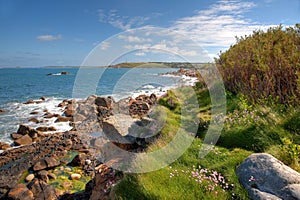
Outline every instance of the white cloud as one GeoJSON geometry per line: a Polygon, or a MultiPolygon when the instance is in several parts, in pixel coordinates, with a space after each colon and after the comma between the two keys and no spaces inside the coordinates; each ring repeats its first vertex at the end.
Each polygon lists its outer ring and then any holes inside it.
{"type": "Polygon", "coordinates": [[[37,36],[37,39],[41,41],[51,41],[58,40],[62,39],[62,35],[58,34],[59,35],[51,35],[47,34],[45,35],[41,35],[37,36]]]}
{"type": "MultiPolygon", "coordinates": [[[[169,28],[173,30],[188,37],[198,43],[203,47],[213,47],[218,48],[218,50],[226,48],[235,43],[235,36],[242,36],[251,34],[255,30],[262,29],[260,30],[265,30],[270,27],[275,25],[270,24],[264,25],[260,23],[244,17],[245,12],[252,9],[256,6],[253,2],[242,1],[238,0],[221,0],[216,3],[212,5],[206,10],[198,11],[196,15],[179,19],[169,28]]],[[[209,52],[215,54],[218,52],[209,52]]]]}
{"type": "Polygon", "coordinates": [[[105,41],[100,44],[100,48],[101,50],[105,50],[109,48],[110,47],[110,43],[106,41],[105,41]]]}
{"type": "Polygon", "coordinates": [[[103,23],[107,23],[112,25],[113,26],[122,30],[128,30],[135,27],[140,27],[138,26],[144,25],[144,23],[150,19],[149,17],[139,16],[130,17],[128,16],[122,16],[117,13],[117,10],[110,10],[107,14],[104,10],[100,9],[99,8],[98,13],[99,21],[103,23]]]}
{"type": "Polygon", "coordinates": [[[143,52],[138,52],[134,54],[137,56],[143,56],[147,55],[143,52]]]}
{"type": "Polygon", "coordinates": [[[131,35],[127,36],[123,35],[119,35],[118,38],[123,40],[127,42],[133,42],[138,43],[149,42],[153,41],[149,38],[145,38],[134,36],[129,36],[131,35]]]}

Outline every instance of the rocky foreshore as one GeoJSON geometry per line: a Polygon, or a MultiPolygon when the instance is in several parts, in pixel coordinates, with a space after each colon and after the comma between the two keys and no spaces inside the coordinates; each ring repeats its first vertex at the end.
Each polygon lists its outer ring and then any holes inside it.
{"type": "MultiPolygon", "coordinates": [[[[143,150],[146,144],[151,141],[148,137],[135,135],[129,132],[129,130],[137,130],[145,127],[146,124],[153,123],[153,120],[147,116],[157,101],[157,97],[154,93],[149,96],[141,95],[134,99],[132,98],[123,99],[116,103],[113,98],[107,97],[91,96],[84,100],[65,100],[56,105],[64,110],[62,115],[55,113],[49,113],[46,109],[43,116],[39,118],[29,117],[29,121],[36,123],[55,117],[55,122],[64,122],[68,123],[73,127],[71,131],[50,133],[52,131],[57,131],[55,127],[47,126],[41,126],[34,128],[21,123],[16,133],[11,133],[11,137],[14,142],[12,145],[0,142],[0,147],[3,151],[0,155],[0,199],[94,199],[107,199],[111,198],[110,190],[123,177],[122,172],[118,172],[111,168],[108,163],[113,162],[122,162],[122,158],[118,158],[118,155],[107,156],[105,152],[101,152],[98,147],[107,143],[112,143],[122,149],[138,152],[143,150]],[[85,189],[78,189],[79,184],[83,184],[85,189]]],[[[38,101],[30,100],[24,104],[37,104],[41,101],[45,101],[45,96],[38,101]]]]}

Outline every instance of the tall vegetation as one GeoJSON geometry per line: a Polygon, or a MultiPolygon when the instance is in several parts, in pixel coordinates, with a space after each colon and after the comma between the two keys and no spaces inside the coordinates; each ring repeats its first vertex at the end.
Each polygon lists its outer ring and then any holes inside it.
{"type": "Polygon", "coordinates": [[[252,35],[236,38],[237,42],[226,51],[220,54],[218,59],[216,59],[216,63],[223,76],[225,87],[234,94],[243,94],[251,101],[255,103],[264,100],[271,100],[275,103],[288,104],[299,104],[300,94],[300,24],[296,24],[295,27],[284,28],[281,26],[269,28],[266,32],[260,30],[258,31],[254,31],[252,35]]]}

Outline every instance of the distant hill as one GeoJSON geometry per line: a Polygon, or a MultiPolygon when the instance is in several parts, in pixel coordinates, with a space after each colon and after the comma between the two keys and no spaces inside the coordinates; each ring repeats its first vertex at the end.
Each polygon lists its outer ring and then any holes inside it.
{"type": "MultiPolygon", "coordinates": [[[[114,65],[106,66],[88,66],[91,68],[106,68],[104,67],[111,68],[133,68],[137,67],[150,68],[162,68],[168,66],[166,67],[175,68],[189,68],[197,66],[198,67],[208,67],[214,64],[212,63],[195,63],[175,62],[127,62],[125,63],[119,63],[114,65]]],[[[43,68],[78,68],[82,66],[80,66],[46,66],[43,68]]]]}

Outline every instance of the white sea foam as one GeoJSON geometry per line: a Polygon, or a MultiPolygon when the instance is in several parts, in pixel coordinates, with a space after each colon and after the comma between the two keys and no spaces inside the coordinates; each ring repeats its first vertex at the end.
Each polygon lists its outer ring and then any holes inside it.
{"type": "MultiPolygon", "coordinates": [[[[62,132],[70,130],[72,128],[68,122],[63,122],[55,123],[56,118],[55,117],[48,119],[43,118],[47,109],[48,113],[63,115],[63,108],[57,106],[63,99],[52,98],[48,98],[40,103],[29,104],[17,103],[13,102],[6,105],[7,112],[0,115],[0,121],[5,123],[0,125],[0,129],[2,132],[0,135],[0,141],[10,143],[14,142],[13,141],[10,136],[11,133],[16,132],[20,124],[28,125],[33,128],[36,128],[42,126],[53,126],[58,130],[54,132],[62,132]],[[33,117],[42,122],[40,123],[29,122],[28,119],[33,118],[33,117]],[[33,112],[37,112],[37,114],[30,114],[33,112]]],[[[45,132],[48,133],[55,133],[53,132],[45,132]]]]}

